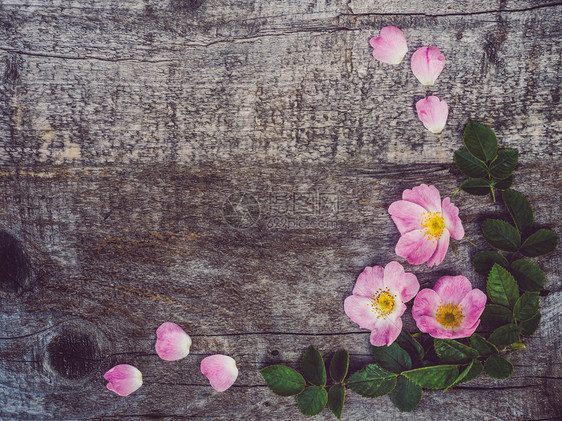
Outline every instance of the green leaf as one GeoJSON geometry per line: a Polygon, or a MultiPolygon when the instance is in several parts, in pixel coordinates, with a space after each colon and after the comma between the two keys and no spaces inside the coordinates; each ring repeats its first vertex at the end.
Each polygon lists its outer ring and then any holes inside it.
{"type": "Polygon", "coordinates": [[[502,197],[503,201],[517,228],[521,232],[523,232],[533,224],[534,220],[533,212],[529,202],[525,196],[515,190],[510,189],[503,191],[502,197]]]}
{"type": "Polygon", "coordinates": [[[399,376],[397,382],[395,389],[391,392],[390,397],[391,400],[398,409],[403,412],[410,412],[414,410],[421,400],[422,394],[422,389],[420,386],[403,376],[399,376]]]}
{"type": "Polygon", "coordinates": [[[503,267],[496,263],[492,268],[488,277],[487,288],[487,293],[493,303],[512,308],[519,297],[518,286],[513,276],[503,267]]]}
{"type": "Polygon", "coordinates": [[[484,237],[491,246],[504,251],[517,251],[518,248],[521,242],[521,238],[520,234],[513,226],[506,222],[501,220],[488,219],[482,223],[482,229],[484,237]]]}
{"type": "Polygon", "coordinates": [[[518,341],[519,339],[518,330],[516,324],[509,324],[507,325],[501,326],[492,332],[489,339],[491,342],[498,346],[506,346],[518,341]]]}
{"type": "Polygon", "coordinates": [[[273,365],[263,368],[260,372],[265,381],[268,388],[274,393],[281,396],[289,396],[296,395],[303,391],[305,385],[305,381],[302,375],[295,370],[289,367],[281,365],[273,365]]]}
{"type": "Polygon", "coordinates": [[[513,183],[513,177],[512,175],[504,179],[498,179],[494,178],[491,180],[491,184],[496,188],[500,190],[505,190],[509,188],[510,188],[513,183]]]}
{"type": "Polygon", "coordinates": [[[457,365],[439,365],[437,366],[424,367],[404,372],[401,374],[422,387],[428,389],[444,389],[453,383],[459,375],[457,365]]]}
{"type": "Polygon", "coordinates": [[[520,322],[519,325],[519,330],[521,334],[525,336],[529,336],[533,334],[536,330],[538,327],[541,320],[541,316],[540,312],[537,312],[531,319],[524,321],[520,322]]]}
{"type": "Polygon", "coordinates": [[[488,276],[491,269],[495,262],[506,268],[509,264],[506,258],[500,254],[496,252],[488,251],[483,251],[475,254],[473,261],[474,267],[476,272],[483,275],[488,276]]]}
{"type": "Polygon", "coordinates": [[[514,307],[514,314],[515,318],[519,321],[525,321],[530,319],[535,316],[538,311],[539,307],[539,296],[538,292],[525,292],[517,301],[514,307]]]}
{"type": "Polygon", "coordinates": [[[469,178],[463,182],[460,187],[462,190],[472,195],[484,196],[490,192],[490,184],[489,180],[482,178],[469,178]]]}
{"type": "Polygon", "coordinates": [[[517,150],[511,149],[504,149],[498,151],[495,159],[491,162],[490,167],[490,172],[493,177],[500,179],[504,179],[510,176],[513,172],[518,162],[519,154],[517,150]]]}
{"type": "Polygon", "coordinates": [[[348,379],[347,384],[353,391],[362,396],[372,398],[382,396],[393,390],[396,385],[397,379],[397,374],[392,373],[382,368],[375,364],[369,364],[361,370],[351,375],[348,379]]]}
{"type": "Polygon", "coordinates": [[[513,275],[521,289],[528,291],[539,291],[544,288],[546,281],[545,275],[538,265],[532,262],[521,259],[510,263],[510,271],[513,275]]]}
{"type": "Polygon", "coordinates": [[[307,388],[297,396],[297,405],[300,411],[304,415],[309,416],[313,416],[318,414],[322,412],[328,401],[328,394],[324,388],[319,386],[312,386],[307,388]]]}
{"type": "Polygon", "coordinates": [[[406,350],[410,356],[412,360],[416,361],[417,360],[421,361],[424,357],[424,350],[421,344],[406,330],[402,330],[396,341],[402,349],[406,350]]]}
{"type": "Polygon", "coordinates": [[[546,254],[554,250],[558,243],[558,238],[557,234],[550,230],[546,229],[540,229],[527,238],[521,247],[520,252],[527,257],[534,257],[546,254]]]}
{"type": "Polygon", "coordinates": [[[329,410],[337,417],[335,418],[341,419],[341,417],[345,400],[345,395],[346,393],[345,386],[341,384],[338,384],[331,386],[328,392],[328,404],[329,410]]]}
{"type": "Polygon", "coordinates": [[[506,359],[498,355],[492,355],[485,361],[484,366],[484,370],[490,377],[498,379],[505,379],[511,376],[513,372],[513,365],[506,359]]]}
{"type": "Polygon", "coordinates": [[[399,344],[395,342],[388,346],[379,346],[381,347],[372,346],[371,351],[374,358],[378,365],[385,369],[398,374],[411,368],[412,363],[409,354],[398,345],[399,344]]]}
{"type": "Polygon", "coordinates": [[[470,372],[473,366],[475,360],[471,360],[470,362],[465,368],[459,375],[451,385],[444,389],[444,391],[446,391],[454,387],[463,381],[463,380],[470,372]]]}
{"type": "Polygon", "coordinates": [[[506,324],[514,323],[513,315],[511,310],[506,307],[499,305],[491,304],[487,304],[481,316],[482,322],[490,326],[495,327],[506,324]]]}
{"type": "Polygon", "coordinates": [[[311,344],[305,351],[301,361],[301,369],[306,380],[313,384],[313,385],[322,386],[326,385],[327,379],[325,365],[321,355],[311,344]]]}
{"type": "Polygon", "coordinates": [[[497,147],[497,140],[494,132],[489,128],[475,121],[469,121],[465,128],[463,139],[465,145],[469,152],[477,158],[483,161],[489,161],[496,155],[497,147]]]}
{"type": "Polygon", "coordinates": [[[446,363],[466,363],[479,355],[478,351],[461,343],[454,340],[446,339],[435,339],[434,344],[435,351],[440,359],[446,363]]]}
{"type": "Polygon", "coordinates": [[[334,382],[339,383],[343,382],[347,374],[349,365],[349,355],[347,351],[343,349],[337,351],[334,355],[331,360],[329,371],[330,371],[330,375],[334,382]]]}
{"type": "Polygon", "coordinates": [[[476,349],[481,356],[485,356],[493,354],[497,354],[499,352],[496,346],[481,336],[477,334],[473,334],[469,339],[470,345],[475,349],[476,349]]]}
{"type": "Polygon", "coordinates": [[[466,375],[462,380],[457,383],[458,384],[466,383],[476,378],[481,374],[483,370],[483,366],[481,362],[479,360],[475,359],[472,366],[466,375]]]}
{"type": "Polygon", "coordinates": [[[459,170],[469,177],[479,178],[484,177],[488,175],[488,169],[485,163],[475,157],[467,150],[457,150],[454,154],[454,160],[459,170]]]}

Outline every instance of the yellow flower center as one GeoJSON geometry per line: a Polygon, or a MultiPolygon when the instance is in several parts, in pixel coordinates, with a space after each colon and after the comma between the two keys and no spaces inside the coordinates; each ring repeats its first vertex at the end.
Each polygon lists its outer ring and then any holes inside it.
{"type": "Polygon", "coordinates": [[[463,315],[462,308],[459,304],[449,303],[447,304],[442,304],[437,307],[435,318],[441,325],[447,328],[453,328],[458,327],[461,323],[465,316],[463,315]]]}
{"type": "Polygon", "coordinates": [[[428,240],[435,242],[440,238],[445,228],[445,224],[444,219],[441,214],[441,212],[426,212],[422,214],[421,226],[426,229],[425,230],[424,234],[428,240]]]}
{"type": "Polygon", "coordinates": [[[377,314],[377,318],[386,316],[392,313],[394,309],[395,305],[395,295],[391,294],[387,287],[384,289],[379,289],[372,298],[371,303],[371,310],[377,314]]]}

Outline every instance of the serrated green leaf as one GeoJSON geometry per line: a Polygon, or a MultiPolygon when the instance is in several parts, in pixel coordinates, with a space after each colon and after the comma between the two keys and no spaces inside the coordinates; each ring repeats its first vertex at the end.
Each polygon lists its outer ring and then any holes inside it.
{"type": "Polygon", "coordinates": [[[446,339],[435,339],[434,346],[436,352],[439,358],[445,363],[466,363],[479,356],[479,352],[474,349],[454,340],[446,339]]]}
{"type": "Polygon", "coordinates": [[[537,257],[548,253],[554,250],[558,243],[558,238],[557,234],[550,230],[546,229],[540,229],[526,239],[521,247],[520,252],[527,257],[537,257]]]}
{"type": "Polygon", "coordinates": [[[349,355],[346,350],[342,349],[337,351],[331,359],[329,371],[330,371],[330,375],[334,382],[338,383],[343,382],[347,374],[349,365],[349,355]]]}
{"type": "Polygon", "coordinates": [[[437,366],[424,367],[412,370],[406,371],[401,374],[420,386],[427,389],[444,389],[453,383],[459,375],[457,365],[439,365],[437,366]]]}
{"type": "Polygon", "coordinates": [[[481,316],[482,322],[487,325],[493,327],[497,327],[501,325],[513,323],[514,321],[512,312],[509,308],[499,305],[491,304],[487,304],[481,316]]]}
{"type": "Polygon", "coordinates": [[[528,291],[539,291],[544,288],[546,281],[545,275],[538,265],[532,262],[521,259],[511,263],[509,270],[513,275],[521,289],[528,291]]]}
{"type": "Polygon", "coordinates": [[[313,416],[318,414],[322,412],[326,405],[328,401],[328,394],[326,390],[322,387],[318,386],[311,386],[304,389],[297,397],[297,405],[300,412],[304,415],[309,416],[313,416]]]}
{"type": "Polygon", "coordinates": [[[475,254],[473,260],[473,264],[476,272],[483,275],[488,276],[491,269],[496,262],[503,267],[507,268],[509,264],[506,258],[500,254],[496,252],[488,251],[483,251],[475,254]]]}
{"type": "Polygon", "coordinates": [[[496,263],[492,268],[488,277],[487,288],[487,293],[492,302],[511,308],[514,306],[519,297],[518,286],[513,276],[503,267],[496,263]]]}
{"type": "Polygon", "coordinates": [[[515,190],[509,189],[502,192],[502,199],[516,226],[519,231],[523,232],[529,228],[534,223],[534,217],[532,209],[529,202],[525,196],[515,190]]]}
{"type": "Polygon", "coordinates": [[[469,178],[463,182],[460,187],[462,190],[472,195],[483,196],[490,193],[490,184],[489,180],[482,178],[469,178]]]}
{"type": "Polygon", "coordinates": [[[452,388],[461,383],[464,378],[469,374],[471,370],[475,360],[471,360],[470,362],[465,368],[459,375],[451,385],[444,389],[444,391],[447,391],[452,388]]]}
{"type": "Polygon", "coordinates": [[[403,376],[399,376],[397,380],[397,385],[390,395],[390,399],[399,410],[403,412],[410,412],[414,410],[420,402],[422,395],[422,389],[420,386],[403,376]]]}
{"type": "Polygon", "coordinates": [[[396,341],[400,346],[403,349],[407,351],[413,361],[421,361],[424,357],[424,350],[421,344],[406,330],[402,330],[396,341]]]}
{"type": "Polygon", "coordinates": [[[371,351],[374,358],[378,365],[385,369],[395,373],[400,373],[411,368],[411,359],[408,353],[399,346],[396,341],[389,346],[379,346],[381,347],[371,346],[371,351]]]}
{"type": "Polygon", "coordinates": [[[530,319],[535,316],[538,311],[539,307],[539,296],[538,292],[525,292],[517,301],[514,307],[514,311],[513,311],[515,318],[519,321],[525,321],[530,319]]]}
{"type": "Polygon", "coordinates": [[[498,379],[505,379],[511,376],[513,372],[513,365],[506,359],[498,355],[492,355],[485,361],[484,366],[484,371],[491,377],[498,379]]]}
{"type": "Polygon", "coordinates": [[[513,172],[518,162],[519,154],[517,150],[511,149],[504,149],[498,151],[495,159],[491,162],[490,167],[490,172],[493,177],[500,179],[504,179],[510,176],[513,172]]]}
{"type": "Polygon", "coordinates": [[[397,374],[390,372],[375,364],[369,364],[361,370],[351,375],[348,379],[347,384],[354,392],[362,396],[372,398],[382,396],[392,391],[396,385],[397,374]]]}
{"type": "Polygon", "coordinates": [[[469,339],[470,344],[472,348],[476,349],[481,356],[485,356],[495,354],[499,352],[496,346],[481,336],[477,334],[473,334],[469,339]]]}
{"type": "Polygon", "coordinates": [[[321,386],[326,385],[327,379],[325,365],[321,355],[311,344],[305,351],[301,361],[301,369],[305,379],[314,385],[321,386]]]}
{"type": "Polygon", "coordinates": [[[541,319],[541,315],[538,311],[531,319],[524,321],[520,322],[519,325],[519,330],[521,334],[521,335],[528,336],[532,335],[535,332],[539,325],[541,319]]]}
{"type": "Polygon", "coordinates": [[[488,219],[482,223],[482,229],[483,235],[486,240],[491,246],[504,251],[517,251],[518,248],[521,242],[521,238],[520,234],[513,226],[506,222],[501,220],[488,219]]]}
{"type": "Polygon", "coordinates": [[[497,140],[494,132],[489,128],[475,121],[469,121],[465,128],[463,139],[465,145],[469,152],[477,158],[483,161],[490,161],[496,155],[497,147],[497,140]]]}
{"type": "Polygon", "coordinates": [[[492,186],[499,190],[504,190],[508,189],[512,186],[514,177],[512,175],[502,180],[493,178],[491,181],[492,186]]]}
{"type": "Polygon", "coordinates": [[[260,372],[265,381],[268,388],[274,393],[281,396],[289,396],[296,395],[303,391],[305,386],[305,380],[302,375],[295,370],[289,367],[281,365],[273,365],[263,368],[260,372]]]}
{"type": "Polygon", "coordinates": [[[341,384],[338,384],[331,386],[328,392],[328,407],[331,412],[337,417],[335,418],[341,419],[343,409],[345,400],[345,395],[346,393],[345,386],[341,384]]]}
{"type": "Polygon", "coordinates": [[[479,360],[475,359],[472,366],[464,378],[456,384],[461,384],[466,383],[476,378],[482,373],[483,369],[483,365],[479,360]]]}
{"type": "Polygon", "coordinates": [[[501,326],[492,332],[489,339],[492,343],[498,346],[506,346],[518,341],[519,339],[518,330],[516,324],[509,324],[507,325],[501,326]]]}
{"type": "Polygon", "coordinates": [[[485,163],[475,157],[467,150],[463,149],[461,150],[457,150],[454,154],[454,160],[459,170],[469,177],[479,178],[484,177],[488,175],[488,168],[485,163]]]}

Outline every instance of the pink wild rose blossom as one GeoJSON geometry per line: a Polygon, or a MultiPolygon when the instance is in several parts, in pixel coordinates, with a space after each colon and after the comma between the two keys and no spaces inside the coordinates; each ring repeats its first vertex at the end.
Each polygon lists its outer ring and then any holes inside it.
{"type": "Polygon", "coordinates": [[[424,85],[428,86],[433,85],[445,66],[445,58],[438,48],[434,46],[422,47],[413,54],[411,60],[411,67],[412,71],[418,80],[424,85]]]}
{"type": "Polygon", "coordinates": [[[388,211],[401,235],[395,249],[397,255],[407,259],[410,264],[418,265],[427,262],[427,266],[439,265],[443,260],[448,249],[450,237],[459,240],[464,237],[464,230],[460,219],[458,215],[459,211],[457,207],[453,205],[448,197],[441,202],[440,193],[433,185],[429,186],[423,184],[410,190],[406,189],[402,195],[402,200],[396,201],[391,204],[388,211]]]}
{"type": "Polygon", "coordinates": [[[159,357],[168,361],[173,361],[181,359],[187,356],[189,353],[192,342],[189,336],[181,327],[174,323],[170,322],[165,322],[156,330],[157,340],[155,346],[156,351],[159,357]]]}
{"type": "Polygon", "coordinates": [[[134,366],[126,364],[121,364],[112,368],[104,374],[104,378],[108,381],[107,388],[121,396],[126,396],[132,393],[142,386],[143,383],[142,378],[142,373],[134,366]]]}
{"type": "Polygon", "coordinates": [[[381,29],[378,37],[371,38],[369,42],[373,49],[372,54],[374,58],[382,62],[395,65],[401,63],[407,52],[407,41],[402,31],[398,28],[394,26],[386,26],[381,29]]]}
{"type": "Polygon", "coordinates": [[[411,273],[406,273],[400,263],[394,261],[387,264],[384,269],[380,266],[368,267],[359,275],[351,295],[344,300],[344,308],[345,312],[351,320],[358,324],[360,328],[371,330],[370,341],[373,346],[391,345],[399,335],[402,329],[402,322],[401,317],[406,309],[405,303],[412,299],[417,293],[420,287],[416,276],[411,273]]]}
{"type": "Polygon", "coordinates": [[[238,375],[238,369],[234,359],[225,355],[218,354],[204,358],[201,363],[201,371],[208,379],[212,387],[218,392],[222,392],[231,387],[236,380],[238,375]]]}
{"type": "Polygon", "coordinates": [[[426,129],[436,134],[441,133],[445,126],[448,116],[448,106],[445,100],[441,100],[435,96],[430,96],[428,97],[417,101],[416,106],[418,117],[426,129]]]}
{"type": "Polygon", "coordinates": [[[476,329],[480,322],[480,317],[484,309],[487,299],[486,295],[478,289],[473,289],[467,278],[463,276],[443,276],[438,280],[433,289],[425,289],[419,292],[415,299],[412,314],[420,331],[426,333],[435,338],[445,338],[450,339],[470,337],[476,329]]]}

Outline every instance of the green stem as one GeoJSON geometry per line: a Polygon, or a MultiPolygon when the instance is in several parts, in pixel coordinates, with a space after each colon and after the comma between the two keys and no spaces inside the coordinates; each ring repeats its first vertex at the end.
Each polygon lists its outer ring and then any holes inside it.
{"type": "Polygon", "coordinates": [[[492,196],[494,204],[496,201],[495,192],[493,186],[490,186],[492,196]]]}
{"type": "Polygon", "coordinates": [[[464,237],[466,241],[467,241],[472,245],[475,247],[477,247],[477,245],[469,239],[466,237],[464,237]]]}
{"type": "Polygon", "coordinates": [[[453,198],[459,193],[460,189],[460,187],[456,189],[451,198],[453,198]]]}
{"type": "Polygon", "coordinates": [[[454,243],[452,241],[450,244],[454,252],[457,256],[459,255],[458,251],[454,243]]]}

